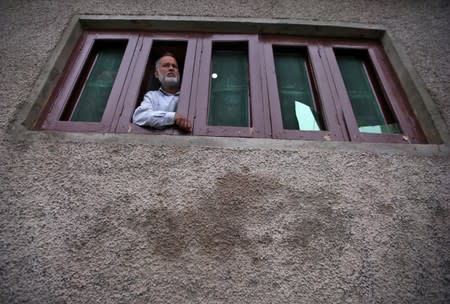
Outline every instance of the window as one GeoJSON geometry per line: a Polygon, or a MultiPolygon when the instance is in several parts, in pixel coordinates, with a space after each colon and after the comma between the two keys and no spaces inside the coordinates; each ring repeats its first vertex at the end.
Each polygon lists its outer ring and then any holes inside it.
{"type": "Polygon", "coordinates": [[[191,86],[193,82],[195,54],[199,51],[198,40],[194,35],[163,34],[141,34],[136,54],[136,64],[130,72],[130,79],[128,88],[124,93],[126,102],[121,105],[122,109],[114,132],[125,133],[170,134],[185,134],[174,128],[168,128],[164,130],[159,130],[140,127],[131,123],[132,116],[135,110],[139,105],[147,91],[151,90],[155,90],[159,88],[159,83],[154,76],[154,65],[157,59],[162,56],[165,52],[170,52],[176,56],[179,66],[181,78],[180,99],[177,111],[193,120],[194,113],[189,113],[194,107],[194,101],[191,95],[191,86]]]}
{"type": "Polygon", "coordinates": [[[127,76],[134,59],[133,55],[138,40],[137,35],[127,34],[96,33],[83,35],[66,67],[63,75],[51,98],[40,123],[42,129],[46,129],[66,131],[78,131],[115,132],[113,123],[116,119],[118,107],[123,100],[122,96],[127,76]]]}
{"type": "Polygon", "coordinates": [[[203,49],[200,58],[200,66],[197,89],[195,96],[196,104],[194,126],[194,135],[255,137],[266,137],[262,98],[262,94],[257,37],[253,35],[210,35],[202,38],[203,49]]]}
{"type": "Polygon", "coordinates": [[[211,59],[211,72],[210,89],[208,103],[208,120],[207,124],[210,126],[226,126],[247,127],[250,125],[249,118],[249,81],[248,48],[246,44],[239,45],[235,45],[227,43],[213,43],[211,59]]]}
{"type": "Polygon", "coordinates": [[[279,97],[283,129],[290,130],[317,131],[326,130],[323,120],[320,102],[319,102],[316,88],[312,81],[312,72],[310,66],[310,62],[305,48],[285,48],[278,46],[274,46],[274,53],[275,72],[277,80],[278,95],[279,97]]]}
{"type": "Polygon", "coordinates": [[[177,111],[193,121],[193,135],[253,137],[381,142],[401,142],[424,143],[425,138],[410,108],[405,95],[380,44],[376,41],[316,39],[260,35],[163,33],[114,33],[85,31],[77,45],[53,94],[38,123],[39,128],[48,130],[164,134],[183,134],[175,128],[160,130],[139,127],[131,123],[132,114],[147,91],[157,89],[159,84],[154,78],[154,62],[167,50],[175,55],[179,64],[181,77],[180,100],[177,111]]]}
{"type": "Polygon", "coordinates": [[[373,133],[401,133],[397,122],[382,93],[371,64],[366,52],[349,52],[345,50],[335,50],[336,58],[345,86],[358,127],[360,132],[373,133]]]}
{"type": "Polygon", "coordinates": [[[337,119],[336,100],[332,94],[332,85],[326,71],[326,64],[323,60],[319,46],[317,41],[291,38],[287,40],[279,37],[265,37],[264,42],[264,49],[267,78],[267,86],[272,122],[273,138],[344,140],[344,131],[337,119]]]}

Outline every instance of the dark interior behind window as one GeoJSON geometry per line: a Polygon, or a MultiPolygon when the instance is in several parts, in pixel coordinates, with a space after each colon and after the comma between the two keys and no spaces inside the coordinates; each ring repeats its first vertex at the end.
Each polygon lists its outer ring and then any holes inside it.
{"type": "Polygon", "coordinates": [[[179,68],[180,76],[181,77],[180,82],[182,79],[187,48],[187,41],[176,41],[154,40],[151,49],[144,76],[140,89],[138,102],[136,106],[138,106],[146,92],[159,89],[160,85],[158,79],[154,76],[155,68],[155,63],[157,59],[161,57],[164,53],[168,52],[173,54],[177,60],[179,68]]]}
{"type": "Polygon", "coordinates": [[[97,122],[101,121],[110,94],[126,48],[127,40],[118,41],[102,40],[96,40],[85,63],[60,119],[62,121],[78,121],[97,122]]]}
{"type": "Polygon", "coordinates": [[[215,126],[228,126],[245,127],[249,126],[249,104],[248,59],[248,47],[246,43],[237,43],[217,42],[213,44],[211,70],[209,103],[208,108],[208,124],[215,126]]]}

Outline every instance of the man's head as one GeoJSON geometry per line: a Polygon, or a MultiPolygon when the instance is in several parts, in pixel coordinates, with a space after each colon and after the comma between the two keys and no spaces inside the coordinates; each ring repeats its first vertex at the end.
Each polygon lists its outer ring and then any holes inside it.
{"type": "Polygon", "coordinates": [[[170,90],[178,89],[180,80],[180,76],[177,62],[174,56],[170,53],[166,53],[156,61],[155,68],[155,77],[159,79],[163,88],[163,89],[170,90]]]}

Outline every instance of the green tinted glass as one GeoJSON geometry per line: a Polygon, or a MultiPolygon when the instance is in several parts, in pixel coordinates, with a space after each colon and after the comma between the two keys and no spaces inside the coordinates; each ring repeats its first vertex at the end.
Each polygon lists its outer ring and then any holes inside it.
{"type": "Polygon", "coordinates": [[[208,124],[216,126],[230,126],[247,127],[249,124],[248,111],[248,98],[249,94],[248,75],[248,57],[246,47],[240,47],[226,48],[221,44],[213,46],[210,94],[209,99],[208,124]]]}
{"type": "Polygon", "coordinates": [[[364,62],[359,56],[349,55],[337,55],[336,57],[351,103],[354,114],[355,115],[360,132],[371,133],[400,133],[400,130],[396,122],[388,123],[386,121],[374,91],[370,82],[364,62]]]}
{"type": "Polygon", "coordinates": [[[87,80],[83,88],[70,120],[73,121],[80,121],[97,122],[101,121],[109,96],[125,51],[126,45],[122,43],[118,45],[114,44],[109,44],[103,45],[95,50],[95,59],[87,80]]]}
{"type": "Polygon", "coordinates": [[[324,130],[321,115],[316,109],[308,76],[306,56],[301,50],[293,51],[275,51],[274,52],[275,65],[278,87],[282,117],[284,129],[303,130],[324,130]]]}

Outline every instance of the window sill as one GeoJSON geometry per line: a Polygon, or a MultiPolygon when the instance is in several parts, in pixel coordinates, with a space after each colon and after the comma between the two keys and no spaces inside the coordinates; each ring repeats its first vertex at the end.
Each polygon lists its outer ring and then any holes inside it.
{"type": "Polygon", "coordinates": [[[42,131],[28,130],[23,126],[11,128],[7,131],[5,139],[13,143],[39,143],[43,144],[54,143],[62,144],[67,143],[85,143],[103,145],[115,144],[126,145],[136,145],[162,147],[160,146],[206,148],[240,150],[287,151],[316,151],[324,153],[362,153],[385,154],[404,154],[433,157],[436,156],[450,156],[450,146],[443,144],[411,144],[389,143],[362,143],[338,141],[297,140],[262,138],[220,137],[202,136],[130,134],[106,133],[86,133],[51,131],[42,131]]]}

